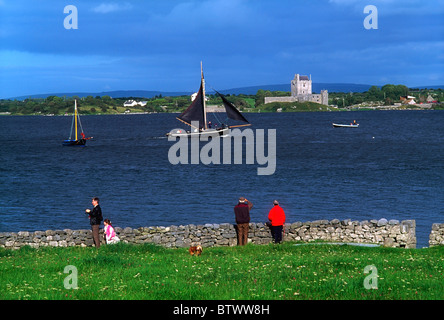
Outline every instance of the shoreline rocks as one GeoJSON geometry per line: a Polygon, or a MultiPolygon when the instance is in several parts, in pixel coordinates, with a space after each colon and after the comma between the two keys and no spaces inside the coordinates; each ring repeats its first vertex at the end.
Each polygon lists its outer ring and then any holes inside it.
{"type": "MultiPolygon", "coordinates": [[[[416,248],[416,220],[388,220],[384,218],[377,220],[354,221],[350,219],[342,220],[334,219],[330,221],[326,220],[287,223],[284,227],[284,241],[312,242],[317,240],[347,243],[359,243],[376,244],[389,247],[416,248]]],[[[121,241],[136,244],[151,243],[168,247],[177,248],[200,244],[204,247],[219,246],[233,246],[237,245],[236,225],[228,223],[214,224],[207,223],[202,225],[156,226],[133,228],[128,227],[122,228],[118,227],[114,228],[121,241]]],[[[15,249],[28,245],[34,248],[49,246],[57,247],[80,246],[93,246],[92,234],[91,230],[85,229],[77,230],[65,229],[59,230],[6,232],[0,233],[0,247],[15,249]]],[[[264,223],[250,223],[248,236],[250,243],[259,244],[266,244],[272,242],[270,227],[264,223]]],[[[444,224],[433,224],[429,242],[430,246],[437,245],[444,245],[444,224]]],[[[99,233],[103,235],[103,229],[99,233]]],[[[105,243],[101,236],[103,245],[105,243]]]]}
{"type": "Polygon", "coordinates": [[[435,223],[432,225],[432,229],[429,238],[429,245],[431,246],[444,245],[444,224],[435,223]]]}

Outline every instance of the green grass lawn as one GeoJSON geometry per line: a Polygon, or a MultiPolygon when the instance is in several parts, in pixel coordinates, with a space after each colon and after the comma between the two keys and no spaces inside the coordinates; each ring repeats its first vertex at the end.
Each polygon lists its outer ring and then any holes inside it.
{"type": "Polygon", "coordinates": [[[204,248],[202,256],[190,256],[187,249],[169,249],[152,245],[132,245],[120,243],[116,245],[103,246],[99,249],[78,247],[58,248],[47,247],[38,249],[27,247],[15,251],[0,248],[0,299],[148,299],[206,300],[211,299],[369,299],[444,299],[444,246],[422,249],[372,248],[342,245],[296,245],[289,243],[278,245],[248,245],[244,247],[224,247],[204,248]],[[72,270],[64,272],[66,266],[74,266],[77,271],[77,289],[66,289],[64,284],[74,285],[72,270]],[[373,286],[377,285],[377,289],[366,289],[364,285],[367,276],[373,276],[373,286]],[[364,268],[372,264],[377,270],[377,281],[375,271],[364,273],[364,268]]]}

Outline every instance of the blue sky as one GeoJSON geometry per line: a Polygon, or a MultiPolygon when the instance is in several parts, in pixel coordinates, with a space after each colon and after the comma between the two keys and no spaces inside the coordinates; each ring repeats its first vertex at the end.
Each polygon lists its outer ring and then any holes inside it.
{"type": "Polygon", "coordinates": [[[398,0],[314,0],[308,1],[286,0],[165,0],[103,1],[0,0],[0,98],[31,94],[63,92],[93,92],[124,90],[196,91],[199,85],[200,63],[202,59],[207,83],[218,90],[247,86],[289,83],[296,73],[311,74],[314,82],[375,84],[382,85],[389,83],[412,86],[444,84],[444,0],[398,0]],[[64,21],[67,16],[63,8],[68,5],[75,5],[78,15],[78,29],[65,29],[64,21]],[[363,22],[369,14],[363,12],[366,5],[374,5],[377,9],[378,29],[365,29],[363,22]]]}

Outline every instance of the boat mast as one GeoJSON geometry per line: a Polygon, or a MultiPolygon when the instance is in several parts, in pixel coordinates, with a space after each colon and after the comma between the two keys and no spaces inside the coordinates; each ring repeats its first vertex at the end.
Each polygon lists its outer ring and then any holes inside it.
{"type": "Polygon", "coordinates": [[[207,129],[206,112],[205,92],[205,82],[203,73],[202,60],[201,62],[201,78],[203,94],[203,99],[204,123],[204,129],[207,129]]]}
{"type": "Polygon", "coordinates": [[[77,140],[77,108],[76,99],[75,101],[75,117],[74,115],[75,119],[75,140],[77,140]]]}

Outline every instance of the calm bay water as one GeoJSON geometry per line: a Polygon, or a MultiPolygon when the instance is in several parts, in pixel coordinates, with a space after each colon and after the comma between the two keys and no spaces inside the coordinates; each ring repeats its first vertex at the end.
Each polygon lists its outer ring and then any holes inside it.
{"type": "Polygon", "coordinates": [[[444,221],[444,111],[374,111],[370,112],[245,114],[255,129],[277,129],[277,157],[276,172],[269,176],[257,176],[259,164],[247,165],[171,165],[168,159],[168,150],[174,144],[165,138],[165,133],[180,125],[173,114],[82,116],[82,122],[86,135],[95,137],[83,148],[62,147],[61,141],[69,137],[72,117],[16,116],[0,116],[0,231],[28,231],[52,229],[88,229],[90,224],[83,210],[90,207],[92,196],[99,196],[105,219],[109,218],[115,226],[126,227],[234,222],[233,209],[239,196],[244,196],[255,204],[251,213],[253,222],[265,222],[273,200],[278,199],[286,212],[288,222],[339,219],[366,220],[383,218],[400,220],[415,219],[417,224],[418,247],[427,246],[431,224],[444,221]],[[361,124],[357,129],[332,128],[331,123],[349,123],[355,119],[361,124]]]}

